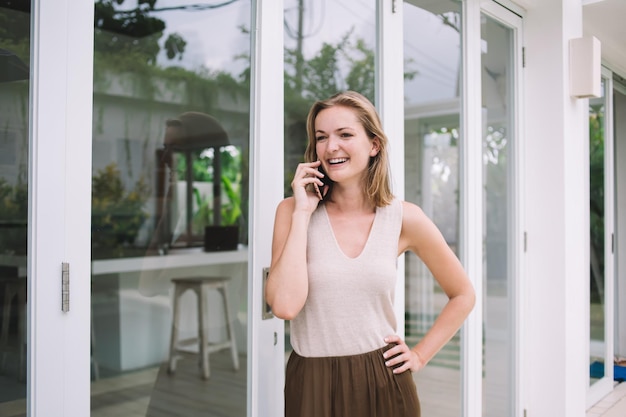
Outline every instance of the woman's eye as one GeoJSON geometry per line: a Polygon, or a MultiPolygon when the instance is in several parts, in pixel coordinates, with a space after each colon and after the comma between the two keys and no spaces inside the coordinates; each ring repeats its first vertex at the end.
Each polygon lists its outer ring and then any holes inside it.
{"type": "Polygon", "coordinates": [[[350,133],[342,133],[341,137],[350,137],[353,135],[350,133]]]}
{"type": "Polygon", "coordinates": [[[316,141],[320,141],[326,138],[326,136],[318,136],[314,139],[316,139],[316,141]]]}

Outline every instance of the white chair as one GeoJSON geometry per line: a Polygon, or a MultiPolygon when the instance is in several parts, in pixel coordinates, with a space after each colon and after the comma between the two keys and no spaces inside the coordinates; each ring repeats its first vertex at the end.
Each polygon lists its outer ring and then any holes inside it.
{"type": "Polygon", "coordinates": [[[197,344],[203,380],[210,378],[209,354],[230,347],[234,371],[239,369],[239,363],[233,324],[230,317],[227,284],[229,278],[223,277],[186,277],[172,279],[174,286],[173,313],[168,372],[172,374],[176,372],[176,363],[183,353],[196,353],[188,347],[197,344]],[[217,343],[210,343],[208,337],[208,327],[206,321],[208,314],[208,308],[207,297],[209,290],[216,290],[222,295],[227,332],[227,340],[217,343]],[[196,338],[179,340],[181,296],[188,290],[193,291],[197,297],[197,309],[198,333],[196,338]]]}

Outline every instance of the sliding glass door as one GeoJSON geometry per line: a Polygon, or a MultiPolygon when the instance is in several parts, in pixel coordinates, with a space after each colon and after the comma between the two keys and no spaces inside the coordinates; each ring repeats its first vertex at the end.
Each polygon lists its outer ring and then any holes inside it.
{"type": "MultiPolygon", "coordinates": [[[[520,103],[522,18],[492,1],[458,3],[452,1],[428,2],[407,0],[404,4],[405,198],[420,205],[439,227],[451,248],[470,266],[479,300],[466,331],[458,333],[426,367],[415,376],[424,414],[431,416],[513,416],[519,413],[518,383],[520,379],[521,289],[520,278],[522,227],[519,206],[521,200],[520,103]]],[[[415,343],[429,329],[446,300],[427,269],[413,255],[407,255],[405,262],[405,330],[407,339],[415,343]]]]}
{"type": "Polygon", "coordinates": [[[589,367],[590,365],[588,405],[592,405],[611,391],[613,382],[614,334],[615,240],[614,221],[614,154],[613,85],[611,73],[604,69],[602,80],[602,97],[589,99],[589,164],[590,228],[590,322],[589,367]]]}
{"type": "MultiPolygon", "coordinates": [[[[460,244],[460,206],[459,193],[461,121],[461,104],[462,56],[461,52],[463,11],[460,3],[451,2],[425,2],[405,1],[403,10],[404,34],[404,105],[405,199],[419,205],[441,230],[450,248],[458,255],[460,244]]],[[[452,339],[415,378],[424,416],[455,417],[461,415],[461,394],[462,374],[461,351],[463,340],[459,331],[452,339]]],[[[416,344],[433,324],[447,298],[424,264],[412,252],[405,255],[405,339],[412,345],[416,344]]]]}
{"type": "Polygon", "coordinates": [[[516,262],[520,249],[516,243],[521,241],[516,226],[519,222],[517,206],[519,199],[517,184],[518,164],[517,98],[516,94],[519,45],[519,24],[511,25],[511,18],[501,19],[502,13],[492,14],[486,12],[481,19],[482,58],[483,160],[483,237],[484,259],[483,282],[483,350],[484,354],[483,371],[483,416],[494,416],[515,415],[517,373],[518,318],[519,292],[516,262]]]}

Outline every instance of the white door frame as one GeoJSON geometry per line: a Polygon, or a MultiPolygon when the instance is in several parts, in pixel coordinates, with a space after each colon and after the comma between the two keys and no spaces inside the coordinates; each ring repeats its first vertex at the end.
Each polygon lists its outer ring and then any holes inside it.
{"type": "Polygon", "coordinates": [[[283,79],[284,75],[283,24],[284,7],[282,0],[253,0],[252,57],[251,139],[250,148],[250,197],[248,294],[248,350],[249,354],[248,377],[248,416],[282,416],[284,412],[284,401],[283,397],[285,357],[284,338],[284,321],[276,318],[262,319],[265,308],[263,281],[263,268],[270,267],[274,216],[276,207],[283,198],[284,108],[283,79]]]}
{"type": "MultiPolygon", "coordinates": [[[[462,329],[462,386],[463,416],[482,416],[482,359],[483,249],[482,153],[481,40],[481,13],[485,13],[514,30],[514,88],[515,112],[512,126],[516,140],[514,144],[515,170],[510,188],[514,194],[514,224],[510,224],[512,260],[510,272],[514,274],[516,303],[514,314],[516,333],[514,373],[518,376],[513,394],[515,413],[520,417],[523,413],[524,384],[523,357],[524,326],[522,322],[525,291],[518,277],[523,276],[523,213],[521,209],[523,185],[523,149],[518,138],[523,137],[522,52],[522,9],[505,0],[498,4],[490,0],[465,0],[463,4],[462,41],[462,56],[463,68],[461,123],[462,129],[460,190],[461,194],[460,220],[461,236],[460,258],[476,290],[476,305],[462,329]]],[[[380,0],[378,4],[379,44],[377,102],[386,131],[391,140],[390,158],[395,195],[402,197],[404,193],[404,148],[400,143],[394,144],[394,139],[404,137],[403,76],[403,56],[395,47],[403,42],[402,1],[380,0]]],[[[396,293],[396,311],[399,322],[398,331],[401,335],[404,330],[404,274],[403,263],[399,261],[398,282],[396,293]]]]}
{"type": "Polygon", "coordinates": [[[90,226],[93,35],[93,2],[35,0],[32,5],[31,16],[32,21],[29,136],[29,201],[27,274],[28,278],[28,331],[27,414],[32,417],[89,415],[90,373],[90,226]],[[61,312],[61,273],[63,261],[70,264],[70,303],[68,312],[61,312]]]}
{"type": "MultiPolygon", "coordinates": [[[[397,46],[403,44],[403,1],[389,0],[378,0],[376,14],[377,21],[376,86],[376,105],[386,134],[389,139],[389,150],[390,168],[394,195],[398,198],[404,198],[405,183],[404,120],[404,65],[403,48],[397,46]]],[[[397,323],[397,334],[404,339],[405,319],[405,269],[404,254],[398,258],[394,305],[397,323]]]]}
{"type": "Polygon", "coordinates": [[[475,306],[461,331],[462,388],[462,416],[482,416],[482,368],[483,286],[482,282],[483,272],[483,195],[482,173],[483,169],[482,144],[482,84],[481,75],[482,71],[481,56],[481,5],[479,1],[468,0],[463,2],[462,25],[462,78],[461,117],[460,162],[459,188],[460,192],[460,241],[459,256],[474,287],[476,296],[475,306]]]}
{"type": "Polygon", "coordinates": [[[512,30],[513,41],[511,102],[513,106],[511,133],[513,140],[510,151],[514,157],[512,171],[507,185],[512,197],[509,208],[512,218],[508,226],[510,232],[508,254],[510,261],[507,273],[513,276],[511,290],[513,297],[512,315],[510,323],[513,329],[513,363],[509,364],[513,375],[513,382],[509,393],[513,402],[512,408],[515,416],[522,416],[525,412],[525,395],[524,352],[525,300],[527,292],[520,277],[524,276],[524,213],[522,209],[524,184],[524,147],[520,140],[524,137],[523,94],[523,10],[508,1],[479,0],[468,6],[467,27],[464,37],[473,37],[468,42],[468,66],[472,64],[464,81],[473,84],[473,90],[467,85],[465,100],[468,104],[466,123],[468,133],[465,137],[465,145],[468,150],[462,162],[469,167],[464,172],[468,177],[468,191],[463,201],[466,212],[474,214],[466,220],[475,219],[479,222],[464,225],[469,240],[465,241],[466,246],[476,245],[474,249],[466,248],[468,255],[477,257],[468,259],[473,268],[475,288],[478,296],[473,319],[465,334],[464,349],[473,355],[464,356],[466,370],[463,382],[464,389],[465,415],[473,417],[483,415],[482,372],[483,306],[484,300],[482,296],[485,290],[482,284],[483,274],[483,214],[482,189],[483,185],[482,130],[482,100],[481,27],[481,13],[486,15],[512,30]]]}

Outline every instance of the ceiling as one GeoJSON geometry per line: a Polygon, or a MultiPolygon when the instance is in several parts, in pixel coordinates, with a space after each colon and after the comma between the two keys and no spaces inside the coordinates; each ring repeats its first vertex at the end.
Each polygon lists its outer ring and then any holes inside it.
{"type": "Polygon", "coordinates": [[[599,39],[601,43],[602,58],[610,65],[613,70],[623,77],[626,77],[626,0],[585,0],[583,10],[583,27],[585,35],[592,35],[599,39]]]}

